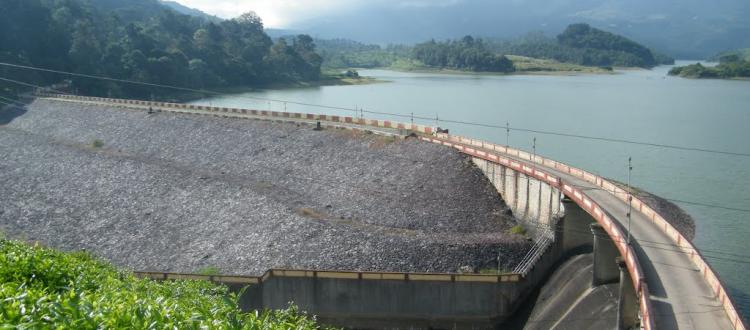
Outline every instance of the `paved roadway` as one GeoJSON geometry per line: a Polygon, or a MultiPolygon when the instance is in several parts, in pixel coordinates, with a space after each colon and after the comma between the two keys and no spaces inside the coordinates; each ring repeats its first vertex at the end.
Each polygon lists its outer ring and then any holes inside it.
{"type": "MultiPolygon", "coordinates": [[[[732,324],[720,301],[714,297],[712,290],[688,256],[679,250],[670,238],[644,215],[633,209],[631,223],[631,237],[634,249],[644,272],[654,310],[652,315],[657,329],[732,329],[732,324]]],[[[624,233],[627,229],[627,204],[612,194],[582,179],[546,166],[536,164],[537,168],[559,177],[582,190],[615,220],[621,225],[624,233]]],[[[528,161],[505,154],[501,155],[528,165],[528,161]]],[[[476,150],[480,148],[463,144],[476,150]]],[[[491,153],[494,151],[484,150],[491,153]]]]}

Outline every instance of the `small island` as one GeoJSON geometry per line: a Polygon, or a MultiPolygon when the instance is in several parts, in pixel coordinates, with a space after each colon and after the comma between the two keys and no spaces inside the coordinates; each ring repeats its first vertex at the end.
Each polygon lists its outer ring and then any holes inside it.
{"type": "Polygon", "coordinates": [[[713,57],[709,60],[718,60],[719,64],[715,66],[705,66],[700,63],[693,64],[685,66],[678,66],[673,68],[669,71],[669,75],[678,76],[685,78],[706,79],[746,79],[750,78],[750,48],[736,51],[723,53],[713,57]]]}

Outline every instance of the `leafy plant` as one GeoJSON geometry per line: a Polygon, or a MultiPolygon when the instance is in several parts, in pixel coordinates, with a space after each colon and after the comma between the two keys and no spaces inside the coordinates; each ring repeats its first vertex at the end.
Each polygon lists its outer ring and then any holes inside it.
{"type": "Polygon", "coordinates": [[[96,329],[105,328],[162,329],[315,329],[319,328],[314,319],[300,313],[293,306],[286,310],[245,313],[238,308],[238,295],[229,291],[226,287],[203,281],[170,281],[160,282],[137,278],[83,252],[66,253],[14,241],[0,239],[0,328],[33,329],[96,329]]]}
{"type": "Polygon", "coordinates": [[[97,148],[102,148],[104,146],[104,142],[102,140],[96,139],[92,142],[92,147],[97,148]]]}
{"type": "Polygon", "coordinates": [[[522,235],[526,235],[526,229],[521,225],[519,224],[514,226],[509,230],[511,234],[522,235]]]}

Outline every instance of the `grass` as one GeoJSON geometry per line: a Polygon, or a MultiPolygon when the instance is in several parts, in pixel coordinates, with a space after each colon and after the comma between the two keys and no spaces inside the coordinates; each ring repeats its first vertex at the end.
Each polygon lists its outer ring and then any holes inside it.
{"type": "Polygon", "coordinates": [[[523,235],[525,236],[527,232],[526,233],[526,229],[521,225],[519,224],[514,226],[508,231],[512,234],[519,235],[523,235]]]}
{"type": "Polygon", "coordinates": [[[518,73],[548,73],[552,74],[557,73],[612,73],[612,68],[605,68],[586,66],[568,63],[564,63],[553,60],[541,59],[512,55],[506,55],[513,63],[518,73]]]}
{"type": "Polygon", "coordinates": [[[541,59],[527,57],[514,55],[504,55],[513,62],[516,71],[511,73],[489,72],[475,72],[464,70],[441,68],[428,66],[419,61],[411,59],[399,59],[393,62],[390,67],[384,68],[390,70],[410,72],[432,73],[453,74],[499,75],[528,74],[547,74],[554,75],[582,73],[613,73],[612,68],[605,68],[586,66],[568,63],[564,63],[553,60],[541,59]]]}
{"type": "Polygon", "coordinates": [[[160,282],[137,278],[83,252],[67,253],[0,238],[0,329],[109,329],[113,328],[154,329],[319,329],[314,319],[301,314],[293,306],[288,310],[245,313],[238,308],[238,295],[230,292],[226,287],[203,281],[168,281],[160,282]]]}
{"type": "Polygon", "coordinates": [[[93,148],[102,148],[104,146],[104,142],[102,140],[96,139],[91,144],[93,148]]]}
{"type": "Polygon", "coordinates": [[[210,276],[216,275],[220,275],[220,271],[217,267],[213,266],[207,266],[202,268],[197,271],[197,274],[201,275],[210,276]]]}

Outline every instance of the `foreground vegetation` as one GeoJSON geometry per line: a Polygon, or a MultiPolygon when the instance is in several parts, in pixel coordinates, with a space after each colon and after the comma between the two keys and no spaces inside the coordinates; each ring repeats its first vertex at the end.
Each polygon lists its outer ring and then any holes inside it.
{"type": "Polygon", "coordinates": [[[14,241],[0,239],[0,316],[0,328],[35,329],[102,329],[123,328],[146,329],[318,329],[315,320],[300,314],[292,307],[288,310],[259,313],[242,313],[238,307],[238,296],[228,291],[226,287],[203,281],[172,281],[160,282],[136,278],[131,274],[120,271],[86,253],[66,253],[14,241]]]}

